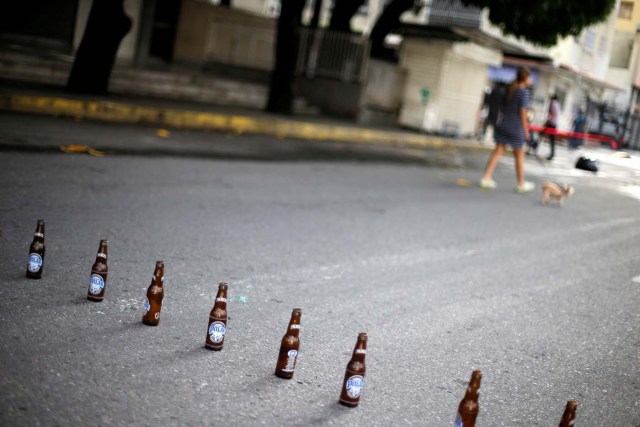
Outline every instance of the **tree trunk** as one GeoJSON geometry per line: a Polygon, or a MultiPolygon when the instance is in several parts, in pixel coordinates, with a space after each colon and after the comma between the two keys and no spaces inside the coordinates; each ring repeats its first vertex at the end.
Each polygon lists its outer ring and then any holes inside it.
{"type": "Polygon", "coordinates": [[[306,2],[299,0],[282,0],[280,15],[278,20],[275,53],[275,65],[271,77],[271,82],[267,107],[267,111],[284,114],[291,114],[293,105],[293,85],[296,62],[298,50],[298,30],[301,24],[302,12],[306,2]]]}
{"type": "Polygon", "coordinates": [[[384,47],[384,42],[386,35],[399,27],[400,23],[399,19],[402,14],[414,6],[414,0],[392,0],[384,9],[373,28],[370,35],[371,49],[371,57],[382,59],[389,59],[393,58],[394,52],[390,49],[384,47]]]}
{"type": "Polygon", "coordinates": [[[126,34],[131,30],[132,20],[124,13],[123,0],[94,0],[90,12],[83,37],[75,57],[74,63],[66,86],[68,90],[83,93],[98,94],[107,92],[109,80],[119,45],[126,34]]]}
{"type": "Polygon", "coordinates": [[[364,0],[336,0],[333,9],[329,26],[331,30],[346,32],[351,32],[350,22],[353,16],[364,2],[364,0]]]}
{"type": "Polygon", "coordinates": [[[313,16],[312,18],[309,26],[314,29],[317,29],[320,21],[320,17],[322,9],[322,6],[323,0],[315,0],[314,5],[314,9],[313,16]]]}

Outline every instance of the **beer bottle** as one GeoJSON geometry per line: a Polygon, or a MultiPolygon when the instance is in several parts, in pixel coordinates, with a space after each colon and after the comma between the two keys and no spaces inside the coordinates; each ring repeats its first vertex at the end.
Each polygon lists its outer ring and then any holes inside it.
{"type": "Polygon", "coordinates": [[[364,378],[366,370],[365,363],[365,359],[367,343],[367,333],[359,333],[357,341],[351,359],[347,365],[340,398],[339,403],[345,406],[352,407],[358,406],[361,395],[364,385],[364,378]]]}
{"type": "Polygon", "coordinates": [[[287,331],[281,341],[281,345],[275,371],[275,375],[281,378],[287,379],[291,379],[293,376],[300,344],[299,336],[301,315],[301,309],[294,307],[287,331]]]}
{"type": "Polygon", "coordinates": [[[573,400],[569,400],[566,405],[564,413],[560,422],[559,427],[569,427],[573,426],[575,421],[576,415],[577,405],[577,401],[573,400]]]}
{"type": "Polygon", "coordinates": [[[479,390],[482,377],[481,371],[475,370],[473,372],[464,397],[459,404],[458,412],[455,423],[455,427],[474,427],[479,410],[479,404],[478,400],[479,396],[479,390]]]}
{"type": "Polygon", "coordinates": [[[142,320],[143,323],[150,326],[157,326],[160,321],[160,315],[164,293],[163,287],[164,273],[164,261],[157,261],[151,284],[148,288],[147,293],[147,298],[145,302],[145,313],[142,320]]]}
{"type": "Polygon", "coordinates": [[[219,351],[222,349],[226,332],[227,314],[227,291],[228,287],[227,283],[220,283],[214,305],[210,313],[209,321],[206,338],[205,347],[210,350],[219,351]]]}
{"type": "Polygon", "coordinates": [[[90,283],[88,291],[87,298],[92,301],[99,302],[103,300],[105,295],[105,289],[108,271],[107,261],[108,245],[108,240],[100,240],[100,243],[96,258],[91,270],[90,283]]]}
{"type": "Polygon", "coordinates": [[[42,275],[44,258],[45,256],[45,244],[44,240],[45,228],[45,221],[40,218],[37,222],[37,227],[30,247],[26,275],[27,278],[36,279],[40,279],[42,275]]]}

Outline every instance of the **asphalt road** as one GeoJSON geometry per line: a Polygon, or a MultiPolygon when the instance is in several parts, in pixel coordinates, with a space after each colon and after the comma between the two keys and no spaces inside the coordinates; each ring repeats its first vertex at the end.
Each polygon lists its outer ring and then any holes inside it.
{"type": "MultiPolygon", "coordinates": [[[[577,426],[636,426],[640,421],[640,320],[639,201],[616,190],[618,181],[566,172],[577,193],[562,208],[541,206],[538,192],[519,196],[512,191],[513,173],[507,162],[497,172],[499,188],[491,192],[457,185],[457,179],[476,179],[481,165],[471,157],[462,169],[431,167],[394,162],[258,161],[132,156],[91,157],[84,155],[0,151],[0,425],[196,425],[398,425],[451,426],[473,368],[483,370],[478,426],[557,426],[567,399],[579,400],[577,426]],[[349,409],[337,405],[342,378],[357,336],[362,330],[369,333],[366,384],[359,408],[349,409]],[[294,306],[302,308],[301,350],[295,376],[290,382],[273,376],[280,341],[294,306]],[[203,347],[209,313],[219,281],[229,281],[228,332],[222,352],[210,352],[203,347]],[[155,262],[165,260],[165,298],[159,327],[142,326],[143,303],[155,262]],[[104,303],[86,301],[90,270],[101,238],[109,238],[109,276],[104,303]],[[28,250],[38,217],[47,220],[44,279],[37,281],[24,278],[28,250]]],[[[89,127],[77,141],[105,138],[103,126],[89,127]]],[[[536,183],[546,177],[538,165],[527,163],[536,183]]],[[[113,135],[128,133],[120,127],[113,127],[113,135]]]]}

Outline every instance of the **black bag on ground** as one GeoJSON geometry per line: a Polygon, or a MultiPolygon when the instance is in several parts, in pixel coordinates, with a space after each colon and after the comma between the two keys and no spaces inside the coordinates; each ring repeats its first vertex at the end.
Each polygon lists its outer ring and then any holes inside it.
{"type": "Polygon", "coordinates": [[[583,156],[582,156],[578,158],[575,167],[578,169],[594,172],[598,172],[598,168],[597,161],[594,159],[583,156]]]}

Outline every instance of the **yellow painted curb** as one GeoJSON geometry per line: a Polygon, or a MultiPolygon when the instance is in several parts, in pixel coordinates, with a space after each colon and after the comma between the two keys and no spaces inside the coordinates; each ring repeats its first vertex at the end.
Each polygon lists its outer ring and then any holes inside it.
{"type": "Polygon", "coordinates": [[[139,123],[181,129],[197,129],[227,132],[271,135],[280,138],[292,138],[308,140],[400,146],[418,148],[444,149],[474,151],[487,151],[489,147],[453,142],[445,138],[402,132],[383,131],[354,127],[320,124],[283,119],[270,119],[202,112],[148,107],[105,101],[89,101],[52,97],[0,94],[0,110],[16,112],[72,117],[76,119],[89,119],[109,122],[126,123],[139,123]]]}

